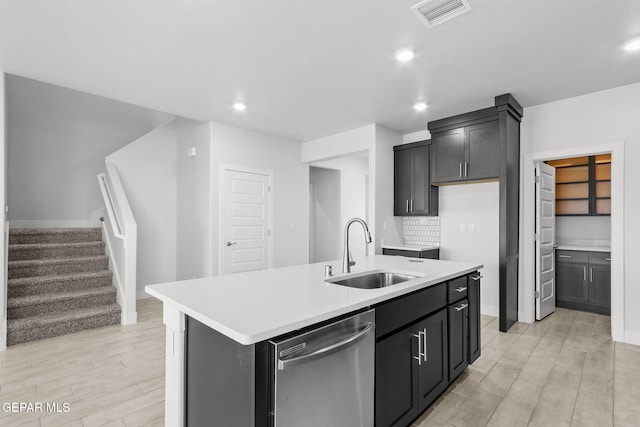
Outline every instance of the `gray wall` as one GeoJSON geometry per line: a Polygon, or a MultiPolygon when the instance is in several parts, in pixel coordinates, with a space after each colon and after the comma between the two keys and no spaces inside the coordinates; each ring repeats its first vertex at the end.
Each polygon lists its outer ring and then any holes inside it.
{"type": "Polygon", "coordinates": [[[176,281],[176,215],[177,211],[176,196],[177,191],[176,164],[176,124],[172,122],[149,133],[107,157],[106,161],[116,166],[137,225],[137,291],[141,297],[146,285],[172,281],[176,281]]]}
{"type": "Polygon", "coordinates": [[[196,122],[184,119],[178,119],[177,146],[177,167],[178,171],[177,182],[177,279],[180,280],[212,276],[211,187],[211,123],[196,122]],[[188,150],[193,147],[197,150],[195,157],[188,157],[188,150]]]}
{"type": "Polygon", "coordinates": [[[8,192],[9,218],[14,226],[77,226],[88,225],[95,221],[96,213],[103,205],[95,176],[104,170],[105,157],[171,119],[172,115],[8,74],[6,91],[7,107],[8,192]]]}
{"type": "Polygon", "coordinates": [[[594,240],[611,240],[611,216],[605,216],[601,217],[591,216],[577,217],[556,217],[556,240],[561,239],[569,240],[573,239],[594,240]]]}

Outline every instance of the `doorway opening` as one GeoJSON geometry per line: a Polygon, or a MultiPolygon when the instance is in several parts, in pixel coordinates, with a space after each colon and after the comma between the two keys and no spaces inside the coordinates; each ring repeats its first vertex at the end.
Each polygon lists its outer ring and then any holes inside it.
{"type": "MultiPolygon", "coordinates": [[[[535,167],[545,161],[551,163],[555,160],[588,156],[611,155],[610,195],[599,197],[603,200],[607,198],[606,204],[611,204],[609,221],[601,217],[597,218],[598,228],[584,221],[588,214],[581,220],[576,221],[577,216],[561,216],[560,220],[561,231],[559,243],[570,249],[570,243],[585,243],[587,239],[583,238],[587,228],[594,230],[593,241],[601,244],[610,235],[610,257],[603,251],[595,251],[594,260],[599,257],[610,264],[611,275],[605,276],[610,283],[611,336],[616,341],[624,341],[624,221],[623,210],[624,143],[612,144],[525,155],[523,178],[523,235],[521,250],[522,255],[521,264],[519,315],[520,320],[532,324],[536,319],[536,290],[536,269],[542,262],[537,262],[536,249],[536,178],[535,167]]],[[[586,256],[587,264],[581,266],[581,283],[587,287],[595,280],[599,280],[597,268],[591,270],[588,263],[590,253],[583,253],[578,261],[586,256]]],[[[560,212],[566,212],[567,205],[575,208],[576,203],[581,197],[567,197],[565,206],[560,207],[560,212]]],[[[561,271],[556,276],[559,280],[566,281],[565,275],[566,271],[561,271]]],[[[577,190],[576,186],[566,185],[562,192],[577,190]]],[[[558,255],[572,255],[556,251],[555,261],[554,265],[558,265],[558,255]]]]}
{"type": "MultiPolygon", "coordinates": [[[[343,243],[343,228],[348,220],[355,217],[369,221],[369,158],[368,151],[361,151],[311,163],[309,168],[310,172],[309,246],[309,263],[323,262],[337,260],[342,257],[343,243]]],[[[354,259],[358,260],[368,255],[368,245],[353,245],[351,249],[354,259]]],[[[363,230],[357,227],[352,227],[349,231],[351,241],[360,241],[364,239],[363,230]]]]}

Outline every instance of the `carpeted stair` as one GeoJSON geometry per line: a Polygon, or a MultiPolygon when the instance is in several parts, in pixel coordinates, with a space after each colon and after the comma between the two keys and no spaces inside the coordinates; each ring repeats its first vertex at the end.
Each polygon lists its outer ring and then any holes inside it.
{"type": "Polygon", "coordinates": [[[112,285],[112,273],[108,268],[108,259],[105,254],[105,246],[101,239],[101,228],[55,228],[51,229],[12,229],[9,234],[7,308],[8,325],[7,344],[11,345],[119,323],[120,319],[120,307],[116,301],[116,290],[112,285]]]}

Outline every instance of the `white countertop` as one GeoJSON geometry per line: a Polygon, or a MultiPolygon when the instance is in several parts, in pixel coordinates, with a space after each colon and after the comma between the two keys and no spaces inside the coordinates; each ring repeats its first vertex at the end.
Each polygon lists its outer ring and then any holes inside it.
{"type": "Polygon", "coordinates": [[[356,260],[358,264],[352,268],[351,276],[365,271],[382,269],[417,274],[421,277],[388,287],[377,289],[360,289],[326,283],[324,279],[324,265],[332,265],[335,277],[340,276],[341,261],[303,265],[152,285],[145,286],[146,292],[241,344],[249,345],[308,326],[421,289],[482,268],[482,264],[376,255],[356,260]]]}
{"type": "Polygon", "coordinates": [[[572,245],[559,244],[555,249],[566,250],[586,251],[597,252],[611,252],[611,247],[599,246],[572,245]]]}
{"type": "Polygon", "coordinates": [[[383,244],[381,248],[390,249],[404,250],[413,251],[421,251],[428,250],[439,249],[439,245],[415,245],[399,243],[391,243],[387,244],[383,244]]]}

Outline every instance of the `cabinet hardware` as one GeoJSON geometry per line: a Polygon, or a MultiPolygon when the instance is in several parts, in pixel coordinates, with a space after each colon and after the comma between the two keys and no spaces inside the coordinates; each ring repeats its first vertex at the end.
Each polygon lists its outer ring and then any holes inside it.
{"type": "MultiPolygon", "coordinates": [[[[416,337],[418,340],[418,356],[413,356],[414,359],[418,360],[419,367],[421,365],[423,357],[422,344],[423,343],[422,338],[423,331],[418,331],[418,334],[413,334],[413,337],[416,337]]],[[[424,330],[425,335],[426,334],[426,330],[424,330]]]]}
{"type": "Polygon", "coordinates": [[[593,269],[591,266],[590,271],[590,282],[593,282],[593,269]]]}
{"type": "Polygon", "coordinates": [[[605,258],[606,261],[611,261],[611,258],[605,258]]]}
{"type": "Polygon", "coordinates": [[[427,360],[427,330],[425,327],[422,332],[423,334],[423,360],[426,364],[427,360]]]}
{"type": "Polygon", "coordinates": [[[238,244],[236,243],[238,242],[233,242],[227,241],[226,243],[226,247],[227,245],[228,247],[234,245],[238,244]]]}
{"type": "Polygon", "coordinates": [[[413,199],[410,199],[410,210],[409,210],[412,214],[413,210],[413,199]]]}
{"type": "Polygon", "coordinates": [[[409,207],[409,200],[407,200],[406,203],[406,212],[408,213],[410,212],[409,207]]]}
{"type": "Polygon", "coordinates": [[[584,267],[583,268],[583,280],[586,281],[587,279],[587,275],[586,268],[587,270],[586,266],[584,267]]]}
{"type": "Polygon", "coordinates": [[[572,256],[566,255],[558,255],[559,258],[572,258],[572,256]]]}
{"type": "Polygon", "coordinates": [[[477,276],[471,277],[472,280],[477,281],[483,278],[485,276],[479,275],[477,276]]]}
{"type": "Polygon", "coordinates": [[[462,171],[463,165],[462,167],[462,162],[459,162],[459,175],[462,179],[463,176],[462,171]]]}
{"type": "Polygon", "coordinates": [[[464,162],[464,177],[468,177],[468,162],[464,162]]]}
{"type": "Polygon", "coordinates": [[[465,303],[459,306],[455,307],[456,312],[458,312],[468,307],[468,305],[469,304],[465,303]]]}
{"type": "Polygon", "coordinates": [[[464,287],[460,287],[456,288],[455,289],[456,292],[461,293],[467,290],[467,288],[465,285],[464,287]]]}

